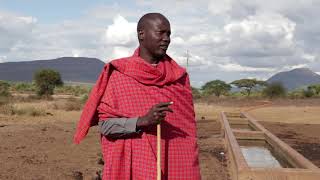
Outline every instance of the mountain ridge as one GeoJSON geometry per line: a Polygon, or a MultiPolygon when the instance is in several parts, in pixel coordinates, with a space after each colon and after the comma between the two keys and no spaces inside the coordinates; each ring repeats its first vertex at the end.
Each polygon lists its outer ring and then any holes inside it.
{"type": "Polygon", "coordinates": [[[267,80],[268,83],[277,82],[279,82],[283,84],[285,88],[289,89],[287,90],[292,90],[306,86],[313,84],[320,84],[320,75],[314,72],[308,68],[295,68],[297,69],[292,69],[294,70],[280,72],[274,75],[267,80]]]}
{"type": "Polygon", "coordinates": [[[56,70],[60,72],[63,81],[79,82],[90,83],[94,83],[97,79],[99,74],[102,70],[105,63],[97,58],[79,57],[60,57],[60,58],[44,60],[23,61],[19,62],[10,62],[0,63],[0,80],[12,81],[31,82],[33,78],[33,74],[38,70],[47,68],[56,70]]]}

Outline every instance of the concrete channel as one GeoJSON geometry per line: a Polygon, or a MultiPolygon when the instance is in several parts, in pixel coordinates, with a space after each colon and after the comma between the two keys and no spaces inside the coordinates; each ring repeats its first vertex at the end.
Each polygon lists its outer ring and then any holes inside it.
{"type": "Polygon", "coordinates": [[[320,180],[320,169],[307,159],[273,134],[265,128],[252,117],[248,114],[243,112],[239,113],[235,113],[221,112],[221,118],[222,130],[226,143],[229,160],[228,165],[230,169],[232,180],[320,180]]]}

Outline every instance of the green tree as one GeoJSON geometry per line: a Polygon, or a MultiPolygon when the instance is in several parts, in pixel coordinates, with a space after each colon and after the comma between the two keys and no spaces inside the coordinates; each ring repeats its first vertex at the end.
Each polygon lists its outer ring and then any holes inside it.
{"type": "Polygon", "coordinates": [[[205,95],[209,95],[214,94],[218,97],[223,94],[227,94],[231,89],[231,86],[223,81],[219,80],[208,81],[205,85],[203,85],[201,89],[203,90],[203,94],[205,95]]]}
{"type": "Polygon", "coordinates": [[[37,88],[37,94],[40,96],[45,96],[47,97],[53,94],[54,89],[56,86],[60,86],[64,84],[63,83],[59,72],[51,69],[43,69],[38,71],[34,74],[34,78],[35,84],[37,88]]]}
{"type": "Polygon", "coordinates": [[[272,83],[271,83],[267,85],[266,86],[263,91],[263,94],[268,97],[270,98],[279,97],[284,97],[286,95],[287,91],[283,85],[282,83],[278,82],[274,82],[272,83]]]}
{"type": "Polygon", "coordinates": [[[236,80],[230,83],[231,84],[237,86],[239,88],[244,89],[244,90],[248,97],[251,93],[253,88],[259,86],[257,85],[261,86],[265,86],[266,84],[266,82],[265,81],[261,81],[254,79],[239,79],[241,80],[236,80]]]}

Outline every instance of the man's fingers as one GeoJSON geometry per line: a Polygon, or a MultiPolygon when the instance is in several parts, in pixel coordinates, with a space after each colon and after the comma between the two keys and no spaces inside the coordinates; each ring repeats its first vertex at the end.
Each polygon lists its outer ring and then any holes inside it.
{"type": "Polygon", "coordinates": [[[160,117],[165,117],[166,115],[166,113],[164,112],[155,112],[154,111],[153,116],[157,118],[160,117]]]}
{"type": "Polygon", "coordinates": [[[166,107],[173,104],[173,102],[163,102],[161,103],[157,104],[154,106],[158,108],[162,107],[166,107]]]}
{"type": "Polygon", "coordinates": [[[174,111],[170,108],[168,107],[167,107],[160,107],[162,108],[157,108],[156,111],[159,112],[165,111],[172,112],[174,111]]]}

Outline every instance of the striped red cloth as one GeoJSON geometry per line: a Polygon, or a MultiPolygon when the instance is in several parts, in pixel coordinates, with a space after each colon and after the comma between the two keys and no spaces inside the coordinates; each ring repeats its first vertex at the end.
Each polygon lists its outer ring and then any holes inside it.
{"type": "MultiPolygon", "coordinates": [[[[75,143],[79,143],[86,135],[90,126],[97,124],[98,120],[104,120],[111,117],[137,117],[145,115],[153,105],[163,102],[173,101],[175,103],[170,106],[174,112],[172,113],[167,113],[166,119],[161,123],[162,133],[162,161],[162,179],[168,179],[173,180],[178,179],[185,180],[190,179],[195,180],[200,179],[200,174],[198,158],[198,150],[196,138],[196,130],[195,117],[190,84],[188,75],[184,69],[168,56],[161,60],[157,66],[153,66],[139,57],[139,48],[131,57],[114,60],[105,65],[104,69],[91,93],[82,113],[74,139],[75,143]]],[[[132,138],[113,140],[103,136],[101,140],[103,156],[105,163],[103,173],[103,179],[118,180],[128,180],[132,179],[145,180],[152,180],[156,179],[156,127],[150,129],[142,134],[132,138]]]]}

